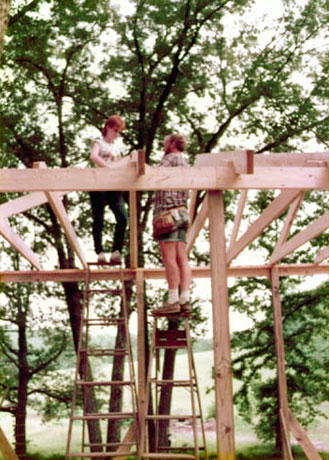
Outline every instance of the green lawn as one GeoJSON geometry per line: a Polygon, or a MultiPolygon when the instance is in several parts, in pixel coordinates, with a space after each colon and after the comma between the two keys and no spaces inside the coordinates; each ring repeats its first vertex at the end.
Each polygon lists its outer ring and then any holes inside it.
{"type": "MultiPolygon", "coordinates": [[[[54,454],[63,454],[65,450],[68,427],[68,420],[64,420],[57,422],[42,424],[39,416],[30,412],[28,418],[28,430],[27,434],[29,441],[28,452],[37,452],[43,455],[48,456],[54,454]]],[[[206,418],[214,399],[214,393],[206,394],[206,388],[212,384],[211,371],[213,360],[213,355],[212,351],[198,352],[194,355],[197,372],[202,404],[204,418],[206,418]]],[[[235,423],[236,443],[236,447],[238,451],[246,452],[246,449],[259,444],[259,442],[249,426],[244,423],[239,417],[236,417],[235,423]]],[[[309,430],[309,435],[318,450],[323,451],[329,451],[329,422],[326,420],[320,420],[318,424],[309,430]]],[[[180,413],[186,413],[189,406],[190,396],[186,390],[182,390],[178,395],[174,395],[173,406],[173,411],[180,413]]],[[[0,425],[11,442],[13,441],[13,419],[7,414],[0,413],[0,425]]],[[[187,355],[178,355],[176,363],[176,378],[184,378],[187,367],[187,355]]],[[[213,428],[213,424],[206,422],[207,429],[206,436],[209,451],[216,451],[216,437],[213,428]]],[[[192,440],[192,435],[186,430],[181,431],[177,430],[172,440],[180,446],[183,442],[187,443],[192,440]]]]}

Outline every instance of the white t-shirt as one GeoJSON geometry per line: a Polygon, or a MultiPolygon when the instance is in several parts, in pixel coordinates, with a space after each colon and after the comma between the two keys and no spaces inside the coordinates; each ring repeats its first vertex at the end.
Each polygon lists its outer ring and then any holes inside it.
{"type": "Polygon", "coordinates": [[[107,163],[111,163],[111,162],[120,160],[121,158],[120,152],[117,146],[116,147],[113,143],[109,143],[104,140],[105,139],[99,138],[101,139],[94,139],[93,143],[97,142],[100,146],[100,150],[99,154],[102,159],[107,163]]]}

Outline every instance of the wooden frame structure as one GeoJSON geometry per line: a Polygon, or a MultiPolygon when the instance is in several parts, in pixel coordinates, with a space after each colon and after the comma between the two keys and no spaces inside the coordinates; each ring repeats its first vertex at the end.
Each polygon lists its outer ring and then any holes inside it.
{"type": "MultiPolygon", "coordinates": [[[[144,340],[145,328],[143,296],[144,280],[164,278],[164,269],[138,267],[136,192],[166,189],[192,189],[191,215],[194,215],[195,199],[197,190],[207,190],[207,195],[188,232],[188,250],[192,247],[207,218],[209,217],[211,266],[202,268],[195,267],[192,271],[194,277],[211,277],[212,293],[215,387],[217,420],[216,428],[218,459],[231,460],[235,458],[228,291],[227,286],[228,277],[266,276],[272,282],[274,318],[281,421],[282,430],[284,434],[284,459],[292,459],[289,436],[293,434],[309,459],[320,460],[319,455],[289,408],[285,370],[284,344],[280,295],[280,276],[328,274],[329,247],[322,249],[311,264],[280,264],[281,260],[304,244],[326,231],[329,226],[329,215],[328,211],[297,234],[289,238],[290,230],[307,190],[329,190],[329,153],[287,153],[254,155],[250,150],[198,155],[195,166],[188,168],[152,168],[144,163],[143,152],[139,151],[129,164],[122,169],[90,168],[47,169],[45,164],[39,162],[31,169],[0,169],[0,192],[25,192],[23,196],[0,205],[0,234],[33,266],[33,270],[15,272],[5,271],[0,272],[0,282],[73,281],[83,280],[86,266],[86,257],[61,200],[61,196],[72,191],[128,190],[130,194],[130,244],[131,266],[124,270],[124,278],[136,282],[138,309],[138,383],[139,405],[143,407],[145,383],[144,340]],[[8,218],[45,203],[49,203],[62,226],[65,233],[81,264],[81,268],[62,270],[43,270],[38,257],[9,225],[8,218]],[[274,221],[288,210],[287,217],[268,265],[241,266],[231,265],[232,261],[274,221]],[[241,222],[249,189],[277,190],[278,194],[260,216],[239,236],[241,222]],[[240,190],[240,198],[229,244],[226,248],[223,189],[240,190]]],[[[115,270],[94,270],[91,275],[92,279],[117,279],[121,271],[115,270]]]]}

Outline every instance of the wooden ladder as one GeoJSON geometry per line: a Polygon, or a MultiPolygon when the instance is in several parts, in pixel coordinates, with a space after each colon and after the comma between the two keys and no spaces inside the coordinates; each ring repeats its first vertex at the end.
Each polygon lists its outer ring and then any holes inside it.
{"type": "Polygon", "coordinates": [[[122,270],[120,280],[121,287],[112,289],[101,287],[92,288],[94,282],[90,280],[91,268],[99,263],[88,263],[85,280],[84,300],[82,309],[77,357],[66,451],[66,460],[73,458],[101,458],[110,457],[123,458],[127,455],[134,455],[137,451],[139,433],[136,386],[128,321],[127,303],[122,270]],[[110,327],[111,325],[116,333],[118,328],[122,328],[126,343],[121,346],[115,346],[108,348],[97,347],[92,344],[91,337],[91,329],[97,332],[97,328],[110,327]],[[92,443],[87,439],[88,433],[88,423],[99,424],[103,436],[110,422],[119,422],[119,428],[120,442],[96,442],[92,443]],[[110,375],[100,376],[93,380],[92,374],[100,373],[104,375],[104,368],[110,367],[110,362],[116,359],[123,360],[128,378],[122,375],[114,380],[110,375]],[[109,397],[119,391],[123,391],[123,399],[125,407],[129,406],[127,411],[111,412],[109,405],[109,397]],[[74,450],[72,440],[73,424],[75,432],[81,428],[81,452],[74,450]],[[108,296],[115,296],[120,299],[120,312],[113,306],[106,308],[108,296]],[[87,401],[92,391],[95,396],[97,409],[89,410],[87,401]],[[123,427],[128,428],[123,435],[123,427]]]}
{"type": "Polygon", "coordinates": [[[158,319],[155,315],[154,320],[147,379],[146,401],[144,414],[141,419],[141,433],[139,454],[137,459],[181,459],[200,460],[200,451],[204,452],[203,459],[208,459],[202,413],[200,394],[197,379],[191,340],[189,322],[190,313],[185,313],[178,315],[171,315],[174,317],[183,316],[183,329],[173,330],[160,330],[158,327],[158,319]],[[159,431],[167,428],[162,425],[167,424],[175,421],[179,423],[186,422],[191,428],[193,435],[193,447],[179,446],[161,446],[159,443],[159,431]],[[190,403],[186,413],[159,414],[159,409],[160,393],[163,388],[169,389],[173,392],[174,388],[184,389],[188,391],[190,395],[190,403]],[[169,349],[174,350],[185,349],[187,354],[187,377],[182,379],[165,380],[161,377],[163,370],[163,359],[164,351],[169,349]],[[153,420],[155,435],[155,452],[148,452],[148,423],[153,420]],[[154,400],[154,414],[148,414],[150,392],[153,396],[154,400]],[[198,428],[200,429],[202,441],[200,446],[198,440],[198,428]],[[155,356],[155,363],[152,362],[155,356]]]}

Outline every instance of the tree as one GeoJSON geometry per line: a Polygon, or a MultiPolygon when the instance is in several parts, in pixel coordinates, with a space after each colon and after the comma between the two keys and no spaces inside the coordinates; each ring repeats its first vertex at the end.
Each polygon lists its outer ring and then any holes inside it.
{"type": "MultiPolygon", "coordinates": [[[[0,329],[1,367],[6,369],[6,373],[1,376],[0,383],[0,390],[8,403],[0,410],[10,412],[15,417],[15,442],[17,455],[21,458],[25,458],[27,452],[26,423],[28,398],[31,401],[35,394],[55,398],[57,403],[63,403],[67,406],[70,401],[71,387],[59,394],[46,388],[42,380],[45,375],[56,368],[56,362],[65,350],[67,342],[67,328],[63,327],[62,319],[56,320],[53,315],[51,322],[48,314],[39,315],[33,308],[33,301],[36,296],[46,302],[44,290],[39,286],[21,283],[11,285],[3,285],[1,290],[2,298],[0,309],[0,317],[3,324],[0,329]]],[[[15,268],[19,269],[18,256],[13,254],[15,268]]],[[[56,381],[55,373],[52,380],[56,381]]]]}
{"type": "MultiPolygon", "coordinates": [[[[314,45],[316,38],[327,39],[325,0],[287,3],[284,15],[270,29],[265,21],[248,25],[240,18],[253,11],[254,1],[249,0],[189,0],[165,3],[159,0],[135,0],[131,2],[132,13],[124,15],[104,1],[86,0],[79,3],[35,1],[31,10],[23,11],[28,4],[22,0],[13,12],[12,17],[20,16],[20,21],[13,21],[8,32],[10,42],[4,49],[3,91],[1,97],[1,117],[4,135],[2,165],[13,167],[20,165],[30,167],[33,161],[46,161],[49,167],[64,167],[85,164],[88,153],[89,138],[96,134],[110,113],[120,113],[127,120],[128,130],[123,136],[128,149],[144,148],[149,164],[155,161],[163,134],[179,128],[190,138],[189,152],[192,163],[196,153],[248,146],[259,152],[269,149],[278,151],[302,148],[311,137],[316,137],[322,147],[328,142],[326,102],[328,98],[326,82],[327,66],[320,49],[314,45]],[[297,77],[308,81],[305,85],[297,82],[297,77]],[[234,28],[228,25],[235,21],[234,28]]],[[[57,253],[59,268],[74,267],[74,256],[50,207],[44,207],[34,213],[26,214],[38,228],[42,250],[53,246],[57,253]]],[[[79,237],[86,237],[90,223],[90,212],[84,193],[64,198],[64,204],[70,214],[74,207],[81,212],[75,221],[79,237]]],[[[75,345],[79,328],[82,294],[77,284],[66,282],[63,286],[68,306],[75,345]]],[[[149,248],[151,243],[147,225],[153,196],[141,193],[138,200],[139,248],[149,248]]],[[[146,252],[139,251],[139,266],[144,266],[146,252]]],[[[94,442],[100,442],[100,432],[94,427],[94,442]]],[[[157,255],[157,251],[151,250],[151,256],[157,255]]]]}

